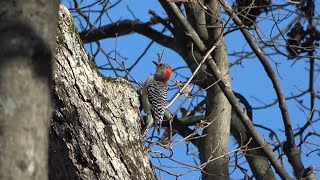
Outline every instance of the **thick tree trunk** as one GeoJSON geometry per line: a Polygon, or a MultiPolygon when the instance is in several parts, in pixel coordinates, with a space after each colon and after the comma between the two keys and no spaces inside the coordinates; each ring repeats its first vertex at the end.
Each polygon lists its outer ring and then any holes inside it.
{"type": "Polygon", "coordinates": [[[8,0],[0,2],[0,12],[1,16],[0,31],[0,179],[3,180],[9,179],[44,180],[48,178],[48,129],[50,120],[52,113],[51,90],[52,76],[52,58],[54,54],[56,33],[56,26],[58,10],[58,1],[30,0],[8,0]]]}
{"type": "Polygon", "coordinates": [[[125,80],[120,78],[115,79],[103,77],[89,58],[84,49],[71,16],[65,7],[61,7],[59,15],[58,35],[57,42],[56,68],[54,74],[54,99],[56,107],[51,125],[50,134],[50,149],[49,168],[50,179],[119,179],[123,180],[128,179],[155,179],[154,173],[151,167],[148,156],[140,130],[140,115],[139,108],[140,104],[137,92],[135,88],[125,80]]]}
{"type": "MultiPolygon", "coordinates": [[[[218,85],[216,84],[217,80],[209,76],[208,80],[207,87],[213,86],[207,90],[206,109],[206,114],[207,120],[211,123],[203,132],[204,138],[201,139],[200,154],[201,163],[205,165],[202,174],[203,179],[229,179],[229,157],[227,154],[229,145],[230,133],[231,111],[231,105],[218,85]]],[[[228,59],[226,47],[223,37],[221,37],[218,48],[213,51],[212,57],[218,66],[220,70],[224,75],[223,81],[228,83],[227,86],[231,88],[230,79],[228,59]]],[[[220,13],[219,1],[211,1],[208,5],[215,15],[207,20],[207,24],[216,28],[209,29],[209,33],[212,41],[217,41],[220,35],[223,30],[219,21],[217,18],[220,13]]]]}

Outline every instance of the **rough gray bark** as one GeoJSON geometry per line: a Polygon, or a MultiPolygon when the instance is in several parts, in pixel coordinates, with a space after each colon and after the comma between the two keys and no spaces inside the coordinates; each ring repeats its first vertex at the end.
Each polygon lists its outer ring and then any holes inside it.
{"type": "MultiPolygon", "coordinates": [[[[192,72],[199,65],[195,62],[195,58],[199,63],[202,59],[203,50],[208,49],[212,47],[212,43],[216,41],[221,29],[215,27],[219,27],[217,15],[219,10],[217,1],[207,1],[201,0],[196,3],[191,3],[187,2],[182,4],[186,11],[186,17],[188,21],[186,21],[184,16],[179,17],[177,12],[181,12],[178,8],[174,10],[168,1],[159,1],[166,12],[174,28],[168,29],[174,33],[174,38],[162,34],[152,29],[149,22],[142,23],[137,21],[123,20],[100,27],[99,28],[82,32],[82,37],[86,42],[128,34],[132,32],[136,32],[149,38],[160,44],[173,50],[182,56],[192,72]],[[210,9],[205,12],[199,4],[204,4],[210,9]],[[192,43],[194,44],[194,49],[189,49],[192,43]],[[183,24],[189,24],[192,28],[184,26],[183,24]],[[210,14],[212,9],[216,13],[210,14]],[[196,36],[200,37],[197,40],[196,36]]],[[[253,174],[256,178],[275,179],[275,177],[269,162],[268,158],[259,144],[254,140],[252,135],[238,117],[234,115],[231,121],[231,132],[239,144],[243,148],[241,150],[247,159],[249,164],[252,169],[253,174]]],[[[217,121],[219,119],[229,119],[224,115],[214,118],[222,112],[230,115],[229,107],[224,110],[224,100],[221,95],[221,90],[217,86],[209,90],[208,111],[207,115],[211,115],[211,120],[217,121]],[[219,104],[220,100],[223,104],[219,104]]],[[[203,163],[207,162],[206,158],[212,157],[219,154],[223,156],[227,151],[214,152],[217,154],[211,154],[209,147],[210,143],[215,144],[212,140],[216,138],[217,143],[221,137],[220,134],[225,133],[225,137],[229,136],[227,131],[229,127],[224,125],[230,120],[212,124],[215,127],[209,127],[212,133],[207,133],[207,144],[203,141],[202,148],[202,152],[208,154],[203,156],[203,163]]],[[[226,164],[221,168],[213,165],[211,170],[208,165],[203,174],[212,174],[226,178],[224,174],[228,174],[227,159],[225,157],[215,161],[216,164],[226,164]]],[[[212,54],[217,64],[221,67],[225,68],[224,74],[228,74],[227,68],[226,51],[224,44],[212,54]]],[[[212,82],[208,83],[207,73],[201,72],[194,78],[196,84],[205,89],[216,80],[210,77],[212,82]]],[[[173,121],[172,125],[179,134],[184,137],[190,135],[193,131],[178,121],[173,121]]],[[[199,147],[200,138],[196,138],[191,142],[197,147],[199,147]]],[[[201,68],[208,71],[208,67],[205,63],[201,68]]],[[[222,145],[226,148],[228,144],[225,140],[222,145]]],[[[208,66],[212,68],[212,64],[208,66]]],[[[230,85],[226,88],[230,89],[230,85]]]]}
{"type": "MultiPolygon", "coordinates": [[[[212,86],[218,81],[211,76],[208,79],[207,87],[213,86],[208,90],[207,89],[206,110],[206,115],[207,119],[211,124],[203,131],[203,135],[206,135],[201,141],[199,150],[200,154],[201,163],[207,163],[203,170],[202,175],[203,179],[229,179],[229,156],[225,154],[229,151],[230,127],[231,117],[231,105],[217,84],[212,86]]],[[[224,76],[223,80],[228,83],[227,86],[231,88],[229,69],[227,50],[225,44],[224,39],[222,36],[218,45],[219,48],[215,49],[212,54],[212,58],[217,64],[220,71],[224,76]]],[[[211,37],[210,41],[214,42],[219,38],[221,33],[223,30],[219,21],[216,17],[220,14],[220,7],[218,1],[211,1],[208,5],[215,15],[215,18],[208,18],[207,23],[208,24],[217,28],[208,29],[211,37]]]]}
{"type": "Polygon", "coordinates": [[[0,179],[4,180],[9,179],[44,180],[48,178],[48,128],[52,112],[51,92],[52,72],[51,63],[55,48],[56,26],[58,7],[58,1],[52,1],[48,2],[43,0],[9,0],[0,2],[0,12],[1,16],[0,31],[0,179]]]}
{"type": "Polygon", "coordinates": [[[56,108],[51,124],[50,134],[49,161],[49,171],[50,179],[151,179],[155,179],[154,173],[151,167],[148,156],[140,130],[140,115],[139,108],[140,104],[137,92],[126,80],[119,78],[115,79],[103,77],[89,58],[84,49],[71,16],[65,7],[61,7],[59,16],[56,63],[56,68],[54,72],[54,84],[53,89],[56,108]]]}

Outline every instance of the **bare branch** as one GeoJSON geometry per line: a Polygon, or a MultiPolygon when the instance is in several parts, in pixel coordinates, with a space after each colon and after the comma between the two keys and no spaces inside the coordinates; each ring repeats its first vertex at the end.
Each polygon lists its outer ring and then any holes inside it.
{"type": "Polygon", "coordinates": [[[156,42],[161,45],[169,48],[175,50],[174,42],[173,38],[170,37],[162,34],[162,33],[157,31],[150,27],[151,24],[149,22],[145,23],[142,23],[136,20],[120,20],[122,21],[115,22],[95,29],[84,31],[80,33],[80,36],[84,43],[89,43],[95,41],[96,41],[107,38],[120,36],[129,34],[133,32],[135,32],[154,40],[156,42]]]}
{"type": "Polygon", "coordinates": [[[218,39],[218,41],[210,48],[208,52],[206,52],[206,53],[202,60],[198,65],[198,66],[194,71],[192,75],[184,85],[175,96],[172,100],[166,107],[166,109],[170,107],[178,97],[182,94],[184,90],[190,83],[195,76],[198,72],[203,64],[204,64],[208,57],[217,46],[217,43],[218,45],[220,39],[218,39]]]}
{"type": "MultiPolygon", "coordinates": [[[[292,129],[291,121],[289,116],[287,107],[284,96],[282,91],[281,86],[271,66],[259,47],[254,41],[251,36],[247,29],[242,28],[240,30],[250,46],[257,56],[264,68],[272,83],[277,95],[279,102],[279,106],[282,116],[284,124],[286,137],[287,139],[285,143],[285,152],[288,157],[290,163],[294,169],[297,178],[302,178],[304,169],[301,159],[300,155],[296,146],[292,129]]],[[[219,0],[223,7],[227,12],[233,19],[235,23],[239,26],[243,24],[236,14],[234,12],[231,7],[227,3],[227,2],[223,0],[219,0]]]]}
{"type": "MultiPolygon", "coordinates": [[[[222,78],[222,75],[218,67],[214,61],[210,57],[212,56],[209,56],[208,64],[211,68],[213,72],[213,74],[216,79],[221,79],[218,83],[219,86],[224,93],[227,98],[239,117],[252,134],[253,137],[261,147],[262,147],[274,168],[276,169],[276,171],[282,178],[286,179],[290,179],[290,177],[282,165],[275,156],[273,152],[265,141],[261,138],[253,125],[248,117],[245,113],[244,114],[240,105],[232,91],[221,78],[222,78]]],[[[176,5],[174,3],[168,2],[168,4],[171,8],[175,10],[176,16],[179,20],[183,26],[185,30],[190,36],[190,37],[196,46],[200,49],[204,51],[206,48],[197,34],[193,29],[189,23],[185,20],[183,15],[176,5]]]]}

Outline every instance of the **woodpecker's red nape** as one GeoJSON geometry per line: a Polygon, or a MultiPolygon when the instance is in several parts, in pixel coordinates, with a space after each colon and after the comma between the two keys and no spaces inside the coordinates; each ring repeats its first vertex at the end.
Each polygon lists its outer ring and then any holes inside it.
{"type": "Polygon", "coordinates": [[[165,83],[167,83],[167,82],[170,78],[172,74],[172,67],[171,69],[170,65],[161,63],[162,62],[157,62],[153,61],[153,62],[157,67],[156,73],[155,76],[156,74],[156,79],[165,83]]]}
{"type": "Polygon", "coordinates": [[[166,67],[166,71],[163,78],[164,82],[167,82],[170,78],[172,74],[172,69],[168,64],[166,67]]]}

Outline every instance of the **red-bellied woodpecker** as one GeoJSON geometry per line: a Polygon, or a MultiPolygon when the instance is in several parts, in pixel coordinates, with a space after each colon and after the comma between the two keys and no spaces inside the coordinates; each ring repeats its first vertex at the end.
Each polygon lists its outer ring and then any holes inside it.
{"type": "Polygon", "coordinates": [[[146,134],[150,127],[154,124],[159,134],[161,127],[165,111],[165,108],[167,104],[167,82],[170,78],[172,73],[172,69],[168,64],[158,63],[153,61],[153,63],[157,66],[156,68],[156,72],[155,74],[148,77],[148,78],[143,85],[142,96],[142,106],[144,111],[147,115],[146,122],[144,129],[144,135],[146,134]]]}

